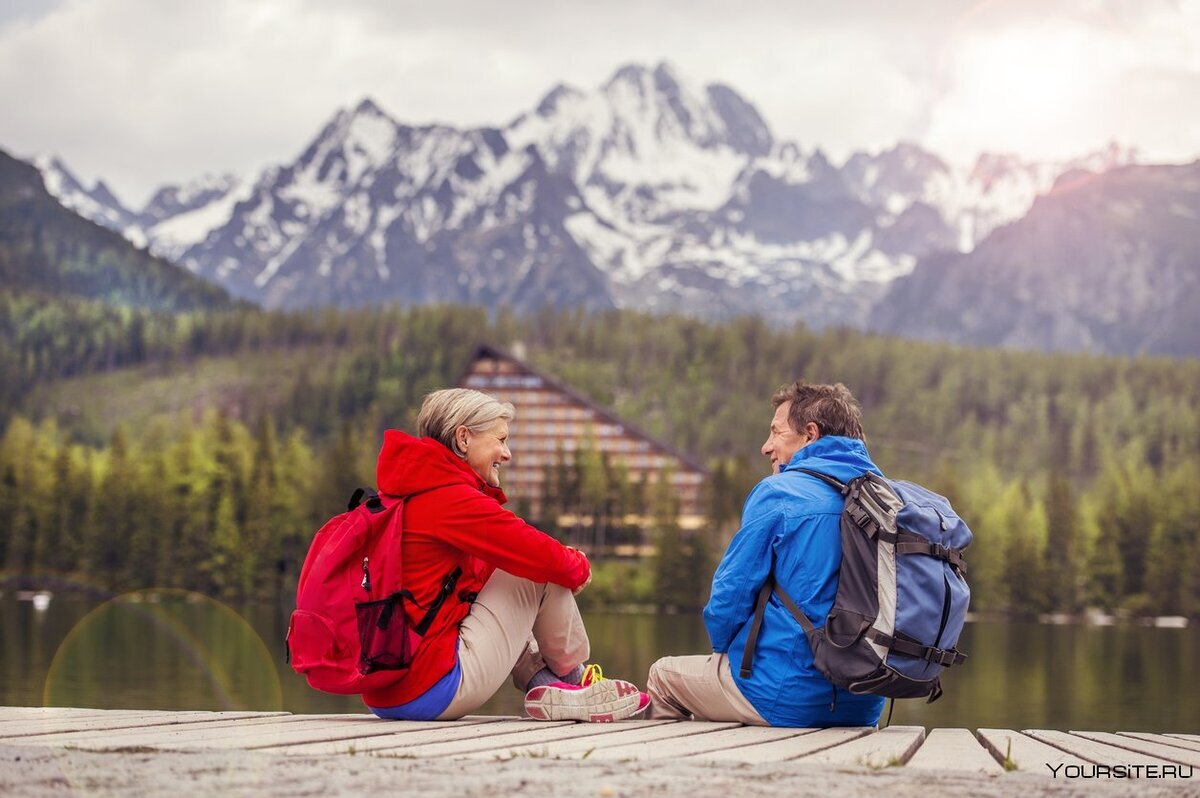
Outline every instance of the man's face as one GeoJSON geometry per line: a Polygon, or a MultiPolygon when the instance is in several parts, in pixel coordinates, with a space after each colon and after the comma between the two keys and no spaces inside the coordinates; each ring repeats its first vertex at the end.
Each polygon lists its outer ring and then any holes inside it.
{"type": "MultiPolygon", "coordinates": [[[[788,418],[791,405],[790,401],[781,404],[777,407],[771,423],[769,435],[761,449],[762,454],[770,459],[773,473],[777,473],[791,460],[795,453],[816,438],[807,432],[796,432],[790,425],[788,418]]],[[[809,424],[813,429],[817,425],[809,424]]]]}

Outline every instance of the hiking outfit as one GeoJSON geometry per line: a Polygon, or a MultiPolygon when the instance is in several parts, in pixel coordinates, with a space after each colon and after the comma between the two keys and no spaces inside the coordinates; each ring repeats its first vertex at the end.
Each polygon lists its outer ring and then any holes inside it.
{"type": "MultiPolygon", "coordinates": [[[[523,686],[544,667],[565,675],[587,660],[590,646],[572,591],[587,582],[591,568],[584,554],[565,546],[502,507],[507,499],[502,490],[491,486],[445,446],[431,438],[417,438],[397,430],[387,430],[377,467],[377,482],[380,492],[404,498],[402,553],[403,584],[421,605],[429,605],[457,571],[453,594],[445,601],[420,643],[407,672],[393,685],[363,695],[364,702],[379,717],[410,720],[453,719],[471,712],[492,696],[512,671],[514,681],[523,686]]],[[[419,622],[424,611],[419,607],[406,607],[411,624],[419,622]]]]}
{"type": "Polygon", "coordinates": [[[647,717],[679,719],[688,717],[774,726],[869,726],[877,723],[884,699],[837,689],[815,668],[811,649],[802,627],[774,595],[768,601],[759,633],[752,674],[744,678],[738,670],[750,632],[759,591],[772,573],[778,585],[809,618],[824,618],[832,607],[837,590],[841,552],[840,522],[844,503],[836,489],[797,469],[804,468],[828,474],[845,483],[868,472],[881,475],[860,439],[826,435],[801,448],[779,472],[761,481],[746,499],[740,530],[736,533],[716,570],[704,618],[714,654],[660,659],[651,667],[647,690],[652,699],[647,717]]]}

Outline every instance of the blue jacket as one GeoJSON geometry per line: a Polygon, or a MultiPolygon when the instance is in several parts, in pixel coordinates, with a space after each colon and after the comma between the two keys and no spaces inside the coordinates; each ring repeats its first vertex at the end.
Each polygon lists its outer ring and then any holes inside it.
{"type": "Polygon", "coordinates": [[[846,482],[868,471],[880,474],[860,440],[827,435],[802,448],[780,472],[761,481],[749,495],[744,507],[741,527],[732,540],[714,575],[711,598],[703,614],[714,652],[727,654],[736,685],[770,725],[802,727],[876,724],[885,699],[836,690],[836,708],[831,711],[835,687],[814,668],[810,646],[801,627],[774,595],[769,599],[759,636],[751,676],[744,679],[738,673],[759,590],[767,578],[773,562],[777,582],[819,628],[833,605],[841,560],[840,517],[844,501],[832,487],[795,469],[801,467],[820,471],[846,482]]]}

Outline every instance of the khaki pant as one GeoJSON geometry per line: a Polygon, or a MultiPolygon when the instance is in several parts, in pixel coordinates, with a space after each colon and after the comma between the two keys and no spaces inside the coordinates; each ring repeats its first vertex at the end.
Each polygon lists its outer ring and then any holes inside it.
{"type": "Polygon", "coordinates": [[[650,697],[650,705],[646,717],[653,719],[688,719],[738,722],[751,725],[769,725],[741,693],[733,680],[727,656],[722,654],[661,658],[652,665],[649,672],[647,691],[650,697]]]}
{"type": "Polygon", "coordinates": [[[469,613],[460,625],[458,655],[462,678],[454,698],[439,719],[455,719],[474,711],[494,695],[511,672],[514,683],[522,688],[543,666],[564,675],[586,661],[590,653],[589,641],[573,594],[561,586],[522,579],[497,569],[480,592],[469,613]]]}

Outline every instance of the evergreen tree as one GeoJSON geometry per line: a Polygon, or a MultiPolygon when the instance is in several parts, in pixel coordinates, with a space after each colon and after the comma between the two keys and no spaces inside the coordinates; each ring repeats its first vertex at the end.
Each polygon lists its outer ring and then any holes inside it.
{"type": "Polygon", "coordinates": [[[1078,514],[1068,480],[1056,469],[1050,475],[1048,480],[1046,504],[1046,518],[1048,537],[1044,567],[1050,577],[1047,581],[1047,602],[1050,609],[1074,613],[1080,609],[1080,555],[1078,514]]]}

